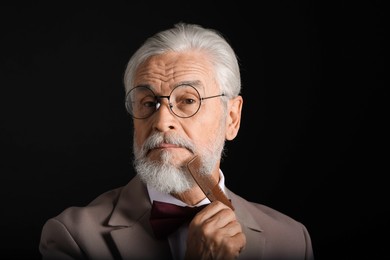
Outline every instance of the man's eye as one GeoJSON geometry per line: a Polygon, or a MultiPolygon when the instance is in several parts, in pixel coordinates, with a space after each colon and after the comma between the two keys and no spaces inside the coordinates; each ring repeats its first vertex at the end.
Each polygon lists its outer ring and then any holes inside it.
{"type": "Polygon", "coordinates": [[[151,107],[155,107],[156,106],[156,102],[154,101],[146,101],[142,103],[142,106],[145,107],[150,108],[151,107]]]}
{"type": "Polygon", "coordinates": [[[193,104],[197,102],[195,101],[197,100],[188,98],[183,101],[185,105],[186,104],[193,104]]]}

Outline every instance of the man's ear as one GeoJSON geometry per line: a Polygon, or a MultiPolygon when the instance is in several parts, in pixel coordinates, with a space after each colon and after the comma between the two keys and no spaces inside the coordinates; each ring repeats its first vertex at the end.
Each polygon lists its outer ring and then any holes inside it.
{"type": "Polygon", "coordinates": [[[241,95],[229,100],[228,109],[228,113],[226,123],[226,129],[225,138],[228,140],[233,140],[237,135],[240,127],[241,117],[241,113],[242,111],[243,99],[241,95]]]}

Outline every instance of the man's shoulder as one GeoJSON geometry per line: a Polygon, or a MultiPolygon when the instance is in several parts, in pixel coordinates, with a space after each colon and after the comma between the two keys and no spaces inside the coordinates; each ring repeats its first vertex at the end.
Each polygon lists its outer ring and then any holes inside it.
{"type": "Polygon", "coordinates": [[[63,210],[63,211],[53,218],[63,223],[81,223],[86,221],[100,223],[106,222],[117,207],[129,207],[136,204],[135,203],[142,198],[146,197],[142,193],[145,188],[141,183],[138,177],[134,177],[125,185],[106,191],[95,197],[92,201],[85,205],[81,206],[71,206],[63,210]]]}
{"type": "Polygon", "coordinates": [[[83,219],[95,220],[99,221],[104,218],[111,213],[114,207],[116,202],[118,199],[124,186],[116,188],[107,191],[99,195],[86,205],[82,206],[71,206],[65,209],[59,214],[53,218],[61,222],[69,222],[67,221],[76,222],[80,221],[83,219]]]}
{"type": "Polygon", "coordinates": [[[244,212],[252,216],[256,220],[254,221],[259,221],[264,224],[265,223],[277,223],[289,226],[302,226],[299,222],[291,216],[288,215],[276,209],[266,205],[258,202],[250,201],[230,191],[231,197],[234,203],[240,211],[244,212]]]}
{"type": "MultiPolygon", "coordinates": [[[[268,259],[312,259],[312,254],[311,241],[310,236],[305,226],[299,221],[281,211],[266,205],[245,199],[240,196],[230,192],[229,197],[232,201],[238,219],[249,241],[261,241],[263,238],[267,245],[263,249],[264,257],[268,259]]],[[[259,244],[253,244],[247,254],[249,255],[254,252],[259,248],[259,244]]]]}

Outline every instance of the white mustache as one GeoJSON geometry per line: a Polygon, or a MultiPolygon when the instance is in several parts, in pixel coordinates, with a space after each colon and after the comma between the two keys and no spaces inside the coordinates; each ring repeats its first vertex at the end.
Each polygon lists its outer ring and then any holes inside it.
{"type": "Polygon", "coordinates": [[[142,149],[145,152],[159,147],[164,143],[176,145],[187,149],[193,153],[194,153],[195,149],[195,145],[189,140],[183,138],[177,135],[170,134],[168,135],[156,132],[149,137],[148,137],[143,146],[142,149]]]}

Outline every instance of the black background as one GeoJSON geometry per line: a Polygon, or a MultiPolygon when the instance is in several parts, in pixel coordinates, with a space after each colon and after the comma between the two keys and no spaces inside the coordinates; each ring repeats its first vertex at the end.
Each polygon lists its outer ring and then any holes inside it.
{"type": "Polygon", "coordinates": [[[249,4],[224,1],[161,3],[126,1],[98,3],[69,4],[65,2],[52,4],[0,4],[0,104],[1,242],[0,254],[9,259],[37,259],[39,238],[43,223],[69,206],[84,205],[104,191],[123,185],[134,175],[131,165],[131,121],[125,110],[122,77],[128,59],[145,38],[180,21],[197,23],[220,30],[229,39],[241,62],[244,105],[241,129],[237,138],[227,144],[227,156],[222,165],[228,187],[247,199],[268,205],[285,213],[304,223],[311,234],[316,259],[373,259],[387,252],[389,221],[387,191],[388,158],[387,129],[388,114],[385,109],[388,98],[384,91],[383,5],[381,1],[271,1],[249,4]]]}

